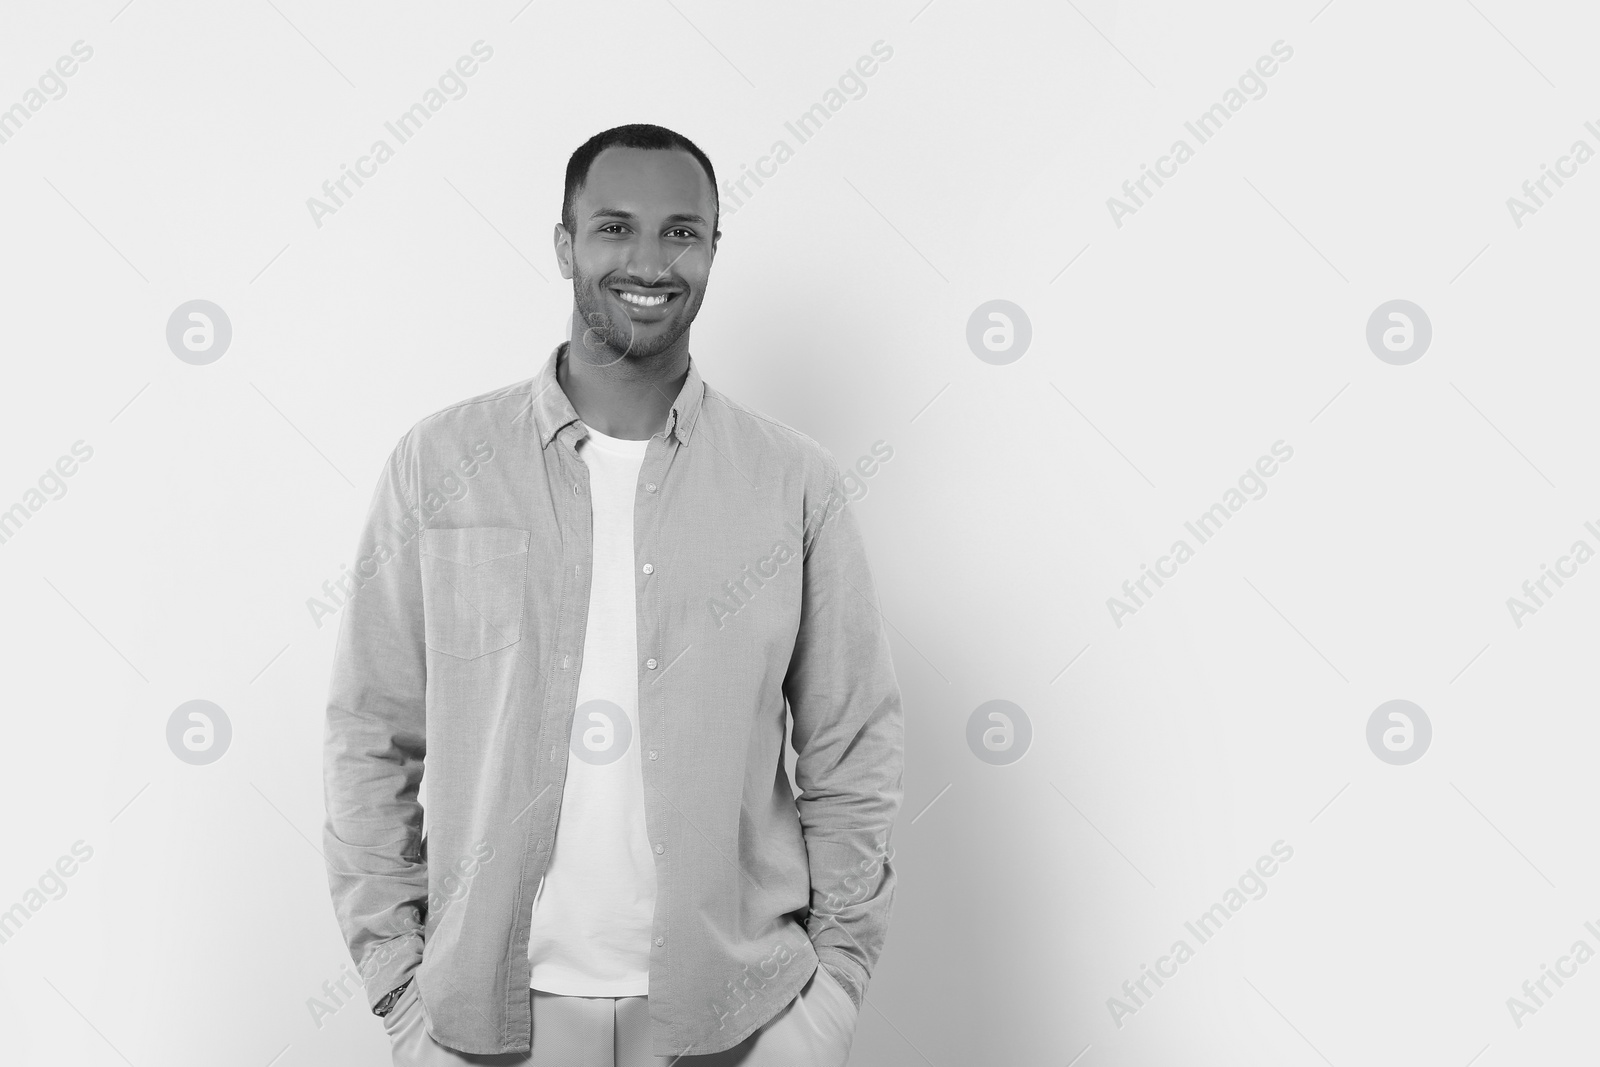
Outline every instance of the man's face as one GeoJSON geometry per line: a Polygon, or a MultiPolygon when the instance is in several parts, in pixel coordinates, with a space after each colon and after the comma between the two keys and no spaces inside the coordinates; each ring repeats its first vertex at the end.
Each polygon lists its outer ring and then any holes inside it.
{"type": "Polygon", "coordinates": [[[556,246],[563,276],[573,280],[576,311],[585,327],[583,343],[601,362],[651,358],[675,344],[688,330],[702,302],[716,246],[713,194],[705,172],[689,153],[679,150],[654,150],[612,147],[598,154],[574,205],[575,231],[563,240],[564,227],[557,230],[556,246]]]}

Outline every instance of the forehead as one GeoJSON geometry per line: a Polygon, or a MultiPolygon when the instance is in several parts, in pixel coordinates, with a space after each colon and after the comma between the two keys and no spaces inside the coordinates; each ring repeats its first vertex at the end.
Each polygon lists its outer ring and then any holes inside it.
{"type": "Polygon", "coordinates": [[[710,219],[714,210],[709,181],[699,162],[686,151],[614,147],[603,150],[594,160],[577,199],[576,213],[581,219],[602,208],[627,210],[637,215],[685,213],[699,213],[710,219]]]}

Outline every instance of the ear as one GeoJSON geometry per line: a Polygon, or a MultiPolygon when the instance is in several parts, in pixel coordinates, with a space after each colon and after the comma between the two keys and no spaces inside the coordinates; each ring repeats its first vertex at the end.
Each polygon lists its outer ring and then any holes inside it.
{"type": "Polygon", "coordinates": [[[554,249],[562,277],[568,280],[573,279],[573,249],[571,236],[566,230],[563,224],[557,223],[554,228],[553,237],[554,249]]]}

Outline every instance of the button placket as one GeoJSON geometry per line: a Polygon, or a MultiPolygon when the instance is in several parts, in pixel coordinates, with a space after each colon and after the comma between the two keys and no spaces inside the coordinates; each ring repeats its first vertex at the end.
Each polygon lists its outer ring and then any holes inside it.
{"type": "MultiPolygon", "coordinates": [[[[642,644],[654,645],[659,637],[651,623],[655,613],[646,609],[645,594],[640,599],[640,618],[638,622],[638,637],[642,644]]],[[[645,493],[656,494],[662,488],[655,479],[661,477],[657,469],[664,469],[664,458],[650,458],[646,456],[644,469],[651,473],[642,476],[646,478],[643,488],[645,493]]],[[[657,572],[655,563],[646,563],[638,569],[648,576],[657,572]]],[[[645,670],[654,670],[660,663],[652,656],[645,661],[645,670]]],[[[651,524],[645,527],[650,531],[650,539],[654,542],[654,523],[647,520],[651,524]]],[[[667,451],[667,437],[662,437],[661,451],[667,451]]],[[[648,550],[649,545],[642,545],[648,550]]]]}
{"type": "MultiPolygon", "coordinates": [[[[638,588],[638,634],[641,650],[660,646],[657,605],[659,589],[653,587],[652,577],[657,569],[652,561],[640,563],[641,577],[638,588]]],[[[653,504],[659,500],[660,478],[666,460],[660,456],[648,457],[640,485],[645,495],[639,498],[640,505],[653,504]]],[[[636,512],[638,528],[643,535],[639,547],[640,555],[655,553],[656,511],[647,507],[636,512]]],[[[644,742],[646,711],[648,707],[652,735],[656,728],[666,729],[654,706],[653,687],[640,685],[640,740],[644,742]]],[[[648,797],[649,816],[646,822],[653,828],[665,828],[669,819],[654,797],[648,797]]],[[[651,777],[664,771],[650,772],[649,763],[659,761],[660,753],[655,747],[646,750],[645,775],[651,777]]],[[[651,452],[669,453],[671,442],[665,435],[659,450],[652,442],[651,452]]],[[[643,661],[647,670],[656,671],[661,662],[652,655],[643,661]]],[[[657,841],[651,846],[655,855],[664,856],[666,849],[665,842],[657,841]]],[[[653,937],[653,944],[658,948],[665,946],[665,936],[653,937]]]]}
{"type": "MultiPolygon", "coordinates": [[[[571,472],[573,492],[577,498],[564,521],[564,543],[571,545],[580,558],[575,560],[563,604],[561,630],[556,636],[558,648],[567,648],[561,655],[561,668],[564,676],[552,690],[553,702],[548,714],[552,721],[551,728],[554,736],[567,736],[576,707],[581,671],[583,637],[587,624],[588,598],[584,574],[586,562],[592,574],[593,556],[593,509],[583,498],[587,488],[587,464],[577,453],[577,441],[567,442],[565,458],[571,472]]],[[[551,745],[551,763],[565,756],[566,745],[551,745]]],[[[553,824],[550,828],[552,845],[555,828],[553,824]]]]}

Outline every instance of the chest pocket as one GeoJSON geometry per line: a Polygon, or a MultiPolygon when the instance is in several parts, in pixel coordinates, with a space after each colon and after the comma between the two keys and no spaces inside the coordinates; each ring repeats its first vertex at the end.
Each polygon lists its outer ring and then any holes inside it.
{"type": "Polygon", "coordinates": [[[425,645],[432,650],[463,659],[477,658],[520,641],[530,534],[528,530],[500,527],[470,527],[460,529],[423,529],[420,553],[424,603],[425,645]]]}

